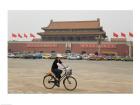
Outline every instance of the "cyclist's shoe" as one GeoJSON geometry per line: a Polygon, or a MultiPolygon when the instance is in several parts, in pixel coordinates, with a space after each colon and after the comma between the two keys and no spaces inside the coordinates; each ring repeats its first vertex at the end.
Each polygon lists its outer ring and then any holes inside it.
{"type": "Polygon", "coordinates": [[[56,80],[55,86],[56,85],[58,87],[60,87],[60,83],[59,80],[56,80]]]}

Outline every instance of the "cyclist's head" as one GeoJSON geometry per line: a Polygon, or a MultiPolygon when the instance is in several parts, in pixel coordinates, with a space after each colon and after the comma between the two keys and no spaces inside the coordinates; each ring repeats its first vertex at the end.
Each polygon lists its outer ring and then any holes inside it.
{"type": "Polygon", "coordinates": [[[56,57],[56,59],[59,59],[63,57],[61,54],[57,54],[56,57]]]}

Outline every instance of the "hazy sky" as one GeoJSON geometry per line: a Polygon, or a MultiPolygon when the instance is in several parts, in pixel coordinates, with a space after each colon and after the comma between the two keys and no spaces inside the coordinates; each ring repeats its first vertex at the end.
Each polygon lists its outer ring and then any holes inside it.
{"type": "MultiPolygon", "coordinates": [[[[126,11],[122,10],[117,11],[113,10],[108,10],[110,11],[105,10],[101,11],[102,10],[97,11],[93,10],[83,11],[84,10],[76,11],[78,10],[73,11],[69,10],[70,11],[64,10],[60,11],[45,11],[47,10],[41,11],[24,11],[18,10],[20,11],[15,10],[17,11],[9,11],[8,14],[8,31],[9,39],[11,39],[11,34],[14,33],[19,33],[23,34],[24,33],[28,33],[26,34],[32,33],[36,34],[37,37],[40,37],[35,33],[39,32],[43,32],[44,31],[40,28],[43,27],[45,27],[49,25],[51,19],[53,19],[53,21],[74,21],[91,20],[95,20],[100,17],[100,21],[101,25],[105,31],[110,40],[110,38],[113,37],[113,32],[116,32],[120,34],[120,32],[128,33],[129,32],[133,32],[133,11],[125,10],[126,11]]],[[[24,39],[17,39],[20,40],[26,40],[24,39]]],[[[126,37],[130,40],[132,39],[130,38],[126,37]]],[[[30,40],[29,38],[28,40],[30,40]]]]}

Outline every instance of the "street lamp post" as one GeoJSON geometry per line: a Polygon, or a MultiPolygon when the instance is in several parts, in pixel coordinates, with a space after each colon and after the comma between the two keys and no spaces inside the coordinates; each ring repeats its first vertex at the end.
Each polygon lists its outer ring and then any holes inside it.
{"type": "Polygon", "coordinates": [[[98,40],[98,53],[100,56],[101,50],[101,35],[99,35],[98,40]]]}

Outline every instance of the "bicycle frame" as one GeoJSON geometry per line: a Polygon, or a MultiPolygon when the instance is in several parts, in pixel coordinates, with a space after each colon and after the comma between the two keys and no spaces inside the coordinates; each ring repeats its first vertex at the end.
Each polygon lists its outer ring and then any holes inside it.
{"type": "Polygon", "coordinates": [[[67,78],[66,68],[67,67],[63,68],[66,70],[64,70],[65,72],[60,79],[60,81],[64,79],[66,76],[67,78]]]}

